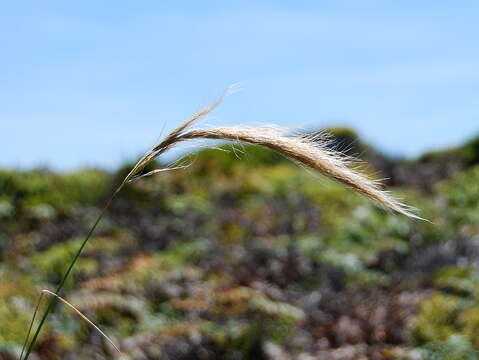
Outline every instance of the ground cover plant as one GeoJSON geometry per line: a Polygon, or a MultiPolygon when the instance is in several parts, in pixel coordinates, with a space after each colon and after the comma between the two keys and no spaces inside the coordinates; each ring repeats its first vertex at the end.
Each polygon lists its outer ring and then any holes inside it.
{"type": "MultiPolygon", "coordinates": [[[[231,151],[201,150],[189,168],[130,183],[118,194],[76,264],[63,289],[65,298],[91,319],[118,344],[123,354],[119,356],[107,341],[62,304],[56,304],[31,353],[39,359],[98,358],[163,359],[322,358],[326,359],[475,358],[477,346],[475,315],[477,304],[477,195],[478,171],[473,162],[425,186],[424,182],[402,182],[399,173],[428,166],[434,160],[401,161],[389,159],[356,141],[370,162],[401,185],[394,193],[422,210],[421,215],[434,223],[415,221],[389,213],[335,183],[315,177],[269,151],[255,146],[245,146],[242,162],[231,151]]],[[[3,170],[0,174],[0,239],[0,358],[18,358],[40,289],[56,289],[99,209],[125,177],[145,174],[165,166],[160,162],[150,162],[136,175],[128,165],[111,175],[94,169],[59,175],[45,170],[18,171],[3,170]]],[[[238,129],[220,129],[224,135],[237,139],[238,129]]],[[[334,148],[341,132],[323,150],[334,148]]],[[[218,130],[202,134],[215,138],[218,130]]],[[[252,133],[247,129],[240,132],[246,138],[252,133]]],[[[454,161],[450,152],[442,160],[454,161]]],[[[273,136],[283,136],[272,128],[273,136]]]]}

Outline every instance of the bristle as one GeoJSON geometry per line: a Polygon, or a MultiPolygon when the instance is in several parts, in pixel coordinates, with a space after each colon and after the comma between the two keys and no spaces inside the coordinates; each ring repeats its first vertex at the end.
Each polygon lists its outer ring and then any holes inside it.
{"type": "Polygon", "coordinates": [[[76,313],[84,320],[98,331],[115,349],[117,352],[121,354],[120,350],[110,338],[96,325],[74,306],[66,300],[60,296],[53,292],[43,288],[42,292],[47,294],[53,296],[62,302],[70,308],[76,313]]]}
{"type": "Polygon", "coordinates": [[[289,136],[277,129],[242,126],[233,126],[231,127],[220,127],[202,130],[193,130],[187,133],[179,140],[196,139],[200,138],[232,140],[242,142],[259,145],[275,151],[323,174],[338,181],[372,199],[384,206],[409,217],[421,219],[411,211],[411,208],[402,203],[380,188],[379,181],[370,179],[365,175],[351,168],[351,164],[355,163],[354,159],[340,152],[329,149],[326,142],[322,144],[316,140],[314,141],[307,137],[289,136]]]}
{"type": "MultiPolygon", "coordinates": [[[[370,178],[362,173],[360,169],[358,159],[330,147],[334,140],[331,134],[323,131],[312,134],[313,135],[288,133],[289,129],[276,126],[260,126],[256,127],[248,126],[215,127],[206,129],[191,129],[192,125],[200,118],[206,115],[218,106],[226,93],[226,91],[212,104],[195,114],[174,130],[148,152],[140,160],[128,175],[124,182],[137,180],[145,175],[138,176],[139,172],[151,161],[176,145],[187,140],[204,139],[230,140],[239,143],[248,143],[262,146],[277,152],[290,159],[311,169],[318,171],[326,176],[339,182],[375,201],[379,204],[411,218],[424,220],[414,213],[415,209],[404,204],[382,189],[381,182],[370,178]]],[[[161,169],[152,171],[148,175],[165,170],[161,169]]]]}

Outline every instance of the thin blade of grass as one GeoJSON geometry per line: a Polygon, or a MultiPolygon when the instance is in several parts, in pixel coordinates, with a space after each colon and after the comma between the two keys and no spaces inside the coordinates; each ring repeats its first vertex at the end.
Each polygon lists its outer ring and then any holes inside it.
{"type": "MultiPolygon", "coordinates": [[[[141,158],[133,167],[109,199],[99,214],[79,248],[75,254],[69,266],[55,292],[57,295],[61,292],[67,280],[84,248],[115,197],[130,180],[135,178],[136,175],[144,168],[146,164],[153,160],[163,152],[167,150],[171,145],[176,143],[176,138],[181,135],[188,128],[199,119],[205,116],[217,107],[225,96],[233,89],[230,87],[219,96],[213,103],[196,113],[169,134],[164,141],[156,145],[141,158]]],[[[31,341],[28,347],[23,360],[27,360],[36,342],[42,328],[49,314],[52,310],[57,298],[53,297],[49,303],[42,317],[31,341]]],[[[152,171],[154,173],[159,171],[152,171]]],[[[26,341],[28,342],[28,336],[26,341]]]]}
{"type": "Polygon", "coordinates": [[[109,337],[96,325],[90,320],[74,306],[66,300],[58,295],[46,289],[42,289],[42,294],[45,293],[51,295],[55,297],[73,310],[84,320],[97,330],[121,355],[121,351],[119,349],[109,337]]]}
{"type": "MultiPolygon", "coordinates": [[[[107,202],[93,224],[86,236],[81,245],[75,254],[70,264],[55,292],[57,294],[59,294],[63,288],[72,270],[88,241],[91,237],[97,226],[111,204],[116,195],[119,193],[125,184],[125,182],[122,182],[107,202]]],[[[52,310],[56,300],[56,297],[53,297],[50,301],[47,308],[44,313],[37,328],[31,341],[28,347],[23,360],[27,360],[29,356],[32,351],[37,339],[44,324],[49,314],[52,310]]]]}
{"type": "Polygon", "coordinates": [[[22,349],[19,359],[22,359],[26,347],[31,333],[36,316],[37,313],[44,295],[44,294],[45,293],[41,292],[34,311],[29,327],[22,349]]]}
{"type": "Polygon", "coordinates": [[[147,177],[161,172],[165,172],[175,170],[184,169],[188,167],[190,165],[183,165],[185,166],[167,167],[169,168],[156,169],[147,173],[140,175],[135,176],[128,180],[128,183],[132,183],[137,181],[145,177],[147,177]]]}

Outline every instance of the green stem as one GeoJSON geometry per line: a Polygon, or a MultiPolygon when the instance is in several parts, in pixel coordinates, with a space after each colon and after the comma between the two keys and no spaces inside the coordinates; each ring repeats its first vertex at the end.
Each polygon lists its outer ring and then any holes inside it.
{"type": "MultiPolygon", "coordinates": [[[[63,277],[56,290],[55,293],[59,294],[73,269],[74,266],[82,252],[87,243],[100,221],[102,219],[113,200],[123,187],[127,181],[123,181],[115,191],[109,199],[96,219],[76,253],[63,277]]],[[[56,297],[52,297],[52,298],[49,302],[48,306],[43,315],[36,330],[25,354],[23,360],[27,360],[33,348],[41,330],[56,301],[56,297]]]]}

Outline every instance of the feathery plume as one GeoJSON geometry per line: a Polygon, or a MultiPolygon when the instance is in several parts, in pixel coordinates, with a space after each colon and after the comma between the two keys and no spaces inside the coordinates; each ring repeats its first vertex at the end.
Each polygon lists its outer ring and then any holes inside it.
{"type": "Polygon", "coordinates": [[[218,106],[225,94],[216,100],[213,104],[197,113],[174,130],[142,157],[127,177],[127,181],[135,181],[145,176],[149,176],[158,172],[187,167],[183,166],[155,170],[143,175],[137,175],[145,165],[176,145],[187,140],[207,139],[226,140],[242,143],[247,143],[262,146],[277,152],[301,165],[303,165],[339,182],[373,200],[380,205],[412,218],[424,220],[414,213],[415,209],[402,203],[383,189],[379,180],[374,180],[357,170],[358,160],[339,151],[330,148],[331,138],[327,133],[320,133],[312,136],[288,134],[288,128],[262,126],[258,127],[244,126],[215,127],[207,129],[191,129],[198,119],[205,116],[211,111],[218,106]]]}

